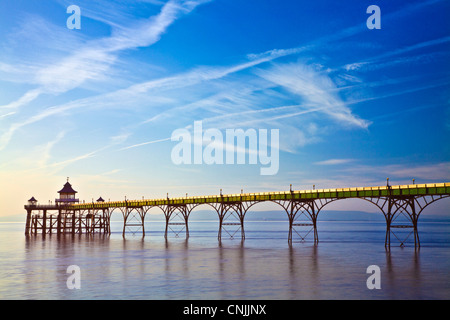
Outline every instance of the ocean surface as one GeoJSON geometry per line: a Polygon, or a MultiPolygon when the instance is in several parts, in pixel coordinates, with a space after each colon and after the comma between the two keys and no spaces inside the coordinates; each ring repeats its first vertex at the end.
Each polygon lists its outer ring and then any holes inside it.
{"type": "MultiPolygon", "coordinates": [[[[183,231],[178,236],[170,230],[168,238],[164,238],[164,221],[151,221],[146,224],[146,237],[129,232],[123,240],[121,222],[113,222],[111,235],[45,236],[40,235],[25,237],[24,223],[0,222],[0,299],[109,299],[196,300],[200,299],[235,300],[364,299],[450,299],[450,221],[419,221],[421,248],[416,251],[411,235],[403,248],[393,235],[391,250],[384,249],[385,223],[381,221],[318,221],[319,244],[314,245],[311,234],[303,242],[295,232],[292,247],[287,242],[288,225],[286,221],[245,222],[246,240],[241,242],[239,231],[232,240],[225,231],[219,244],[217,239],[218,221],[189,221],[190,236],[187,240],[183,231]],[[371,264],[380,267],[380,289],[368,289],[367,280],[372,274],[366,270],[371,264]],[[79,289],[68,289],[67,280],[73,275],[66,270],[71,265],[79,266],[79,289]]],[[[399,239],[406,237],[409,231],[399,230],[399,239]]],[[[235,231],[229,226],[230,235],[235,231]]]]}

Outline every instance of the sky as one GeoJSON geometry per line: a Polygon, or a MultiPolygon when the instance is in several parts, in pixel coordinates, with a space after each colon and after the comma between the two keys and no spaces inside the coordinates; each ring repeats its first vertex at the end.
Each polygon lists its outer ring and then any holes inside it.
{"type": "MultiPolygon", "coordinates": [[[[24,213],[23,206],[32,195],[42,204],[53,202],[68,177],[81,201],[91,201],[100,197],[113,200],[172,197],[219,194],[221,188],[224,194],[288,190],[291,183],[294,190],[385,185],[387,176],[391,184],[450,182],[450,153],[448,141],[450,126],[450,42],[449,1],[403,1],[197,0],[137,0],[133,1],[49,0],[1,0],[0,5],[0,217],[24,213]],[[173,133],[180,129],[192,132],[195,121],[201,121],[203,130],[213,129],[225,134],[227,129],[279,131],[279,143],[271,149],[279,155],[278,171],[269,175],[261,175],[262,162],[238,164],[176,164],[171,155],[178,142],[171,139],[173,133]],[[370,5],[378,5],[380,29],[367,27],[374,12],[366,11],[370,5]],[[80,16],[66,9],[72,4],[80,8],[80,16]],[[75,21],[80,22],[79,29],[68,26],[75,21]]],[[[378,210],[358,202],[337,201],[330,208],[344,210],[378,210]]],[[[437,202],[433,213],[448,213],[449,199],[437,202]]]]}

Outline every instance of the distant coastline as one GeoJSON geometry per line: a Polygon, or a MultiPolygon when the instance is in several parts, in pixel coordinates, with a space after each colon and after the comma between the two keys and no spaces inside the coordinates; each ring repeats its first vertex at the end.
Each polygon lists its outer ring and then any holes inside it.
{"type": "MultiPolygon", "coordinates": [[[[318,221],[386,221],[382,213],[375,213],[360,211],[344,211],[324,210],[318,214],[318,221]]],[[[287,215],[281,211],[251,211],[246,214],[245,221],[288,221],[287,215]]],[[[189,221],[210,221],[216,218],[218,219],[214,211],[201,210],[197,211],[193,211],[190,216],[189,221]]],[[[419,221],[433,221],[437,222],[442,221],[450,221],[450,215],[441,214],[443,215],[428,215],[425,213],[420,216],[419,221]]],[[[25,222],[26,214],[15,214],[17,215],[4,216],[0,216],[0,222],[25,222]]],[[[145,220],[146,222],[155,221],[164,221],[164,215],[152,213],[146,216],[145,220]]],[[[112,221],[122,221],[120,213],[114,213],[112,217],[112,221]]]]}

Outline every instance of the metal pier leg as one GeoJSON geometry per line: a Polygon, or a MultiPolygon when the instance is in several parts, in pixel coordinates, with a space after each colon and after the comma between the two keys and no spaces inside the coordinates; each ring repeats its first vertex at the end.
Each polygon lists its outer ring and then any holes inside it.
{"type": "Polygon", "coordinates": [[[123,224],[123,228],[122,237],[125,238],[126,224],[128,217],[128,208],[125,208],[125,212],[123,212],[124,221],[123,224]]]}
{"type": "Polygon", "coordinates": [[[418,216],[416,212],[415,204],[415,200],[413,197],[409,202],[412,212],[410,216],[411,218],[414,230],[414,240],[415,248],[416,248],[420,247],[420,243],[418,231],[418,216]]]}
{"type": "MultiPolygon", "coordinates": [[[[185,221],[186,235],[186,239],[189,238],[189,234],[188,219],[189,216],[185,210],[185,212],[184,217],[185,221]]],[[[186,210],[188,209],[184,209],[186,210]]]]}
{"type": "Polygon", "coordinates": [[[390,232],[391,234],[390,227],[390,218],[388,217],[386,217],[386,227],[385,244],[385,248],[391,247],[390,246],[390,232]]]}
{"type": "Polygon", "coordinates": [[[61,210],[58,210],[57,223],[57,235],[59,236],[61,233],[61,217],[62,213],[61,210]]]}
{"type": "Polygon", "coordinates": [[[240,218],[241,222],[241,240],[245,240],[245,236],[244,221],[244,216],[243,214],[240,218]]]}
{"type": "Polygon", "coordinates": [[[221,241],[222,231],[223,225],[222,227],[223,221],[223,216],[221,215],[219,215],[219,227],[218,236],[218,240],[221,241]]]}
{"type": "Polygon", "coordinates": [[[289,201],[289,211],[285,209],[288,216],[289,222],[288,242],[289,245],[293,244],[292,243],[292,233],[294,218],[295,217],[294,212],[294,203],[291,199],[291,201],[289,201]]]}
{"type": "Polygon", "coordinates": [[[289,218],[289,224],[288,239],[288,244],[291,245],[292,243],[292,232],[293,224],[293,220],[290,216],[289,218]]]}
{"type": "Polygon", "coordinates": [[[315,203],[316,202],[312,201],[311,206],[311,214],[310,214],[313,225],[314,233],[314,243],[316,244],[319,242],[318,237],[317,225],[317,221],[318,211],[316,214],[315,209],[315,203]]]}
{"type": "Polygon", "coordinates": [[[44,209],[43,212],[42,228],[42,232],[45,237],[46,232],[47,216],[47,210],[44,209]]]}
{"type": "Polygon", "coordinates": [[[171,216],[166,214],[165,216],[166,220],[165,231],[165,236],[164,234],[165,239],[167,239],[168,233],[168,229],[170,217],[171,216]]]}
{"type": "Polygon", "coordinates": [[[388,210],[386,214],[385,212],[386,224],[386,229],[385,248],[386,248],[390,249],[391,239],[390,240],[391,232],[391,224],[393,216],[392,215],[393,201],[392,197],[389,197],[388,200],[388,210]]]}
{"type": "Polygon", "coordinates": [[[32,210],[27,210],[26,224],[25,229],[25,235],[29,235],[30,233],[31,220],[32,214],[32,210]]]}

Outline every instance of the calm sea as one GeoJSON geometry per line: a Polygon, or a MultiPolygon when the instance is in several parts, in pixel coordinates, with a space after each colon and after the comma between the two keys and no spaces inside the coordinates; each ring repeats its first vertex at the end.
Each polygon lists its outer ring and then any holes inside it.
{"type": "Polygon", "coordinates": [[[151,221],[146,226],[146,238],[130,233],[123,240],[120,223],[113,223],[113,233],[109,236],[47,236],[44,240],[42,235],[24,237],[24,223],[0,223],[0,299],[171,299],[184,300],[209,299],[270,300],[317,299],[450,299],[450,221],[419,221],[421,248],[417,251],[409,240],[404,248],[394,243],[388,252],[384,248],[385,226],[384,221],[318,221],[320,243],[315,246],[309,236],[305,242],[298,241],[289,246],[287,240],[288,222],[246,222],[246,240],[242,243],[238,232],[232,240],[225,232],[221,244],[217,240],[218,223],[205,221],[198,222],[190,221],[190,237],[186,240],[183,231],[177,238],[172,231],[166,242],[163,232],[165,223],[151,221]],[[371,265],[379,265],[381,289],[368,289],[366,283],[370,275],[366,269],[371,265]],[[80,289],[68,289],[66,282],[69,276],[67,269],[71,264],[80,267],[80,289]]]}

